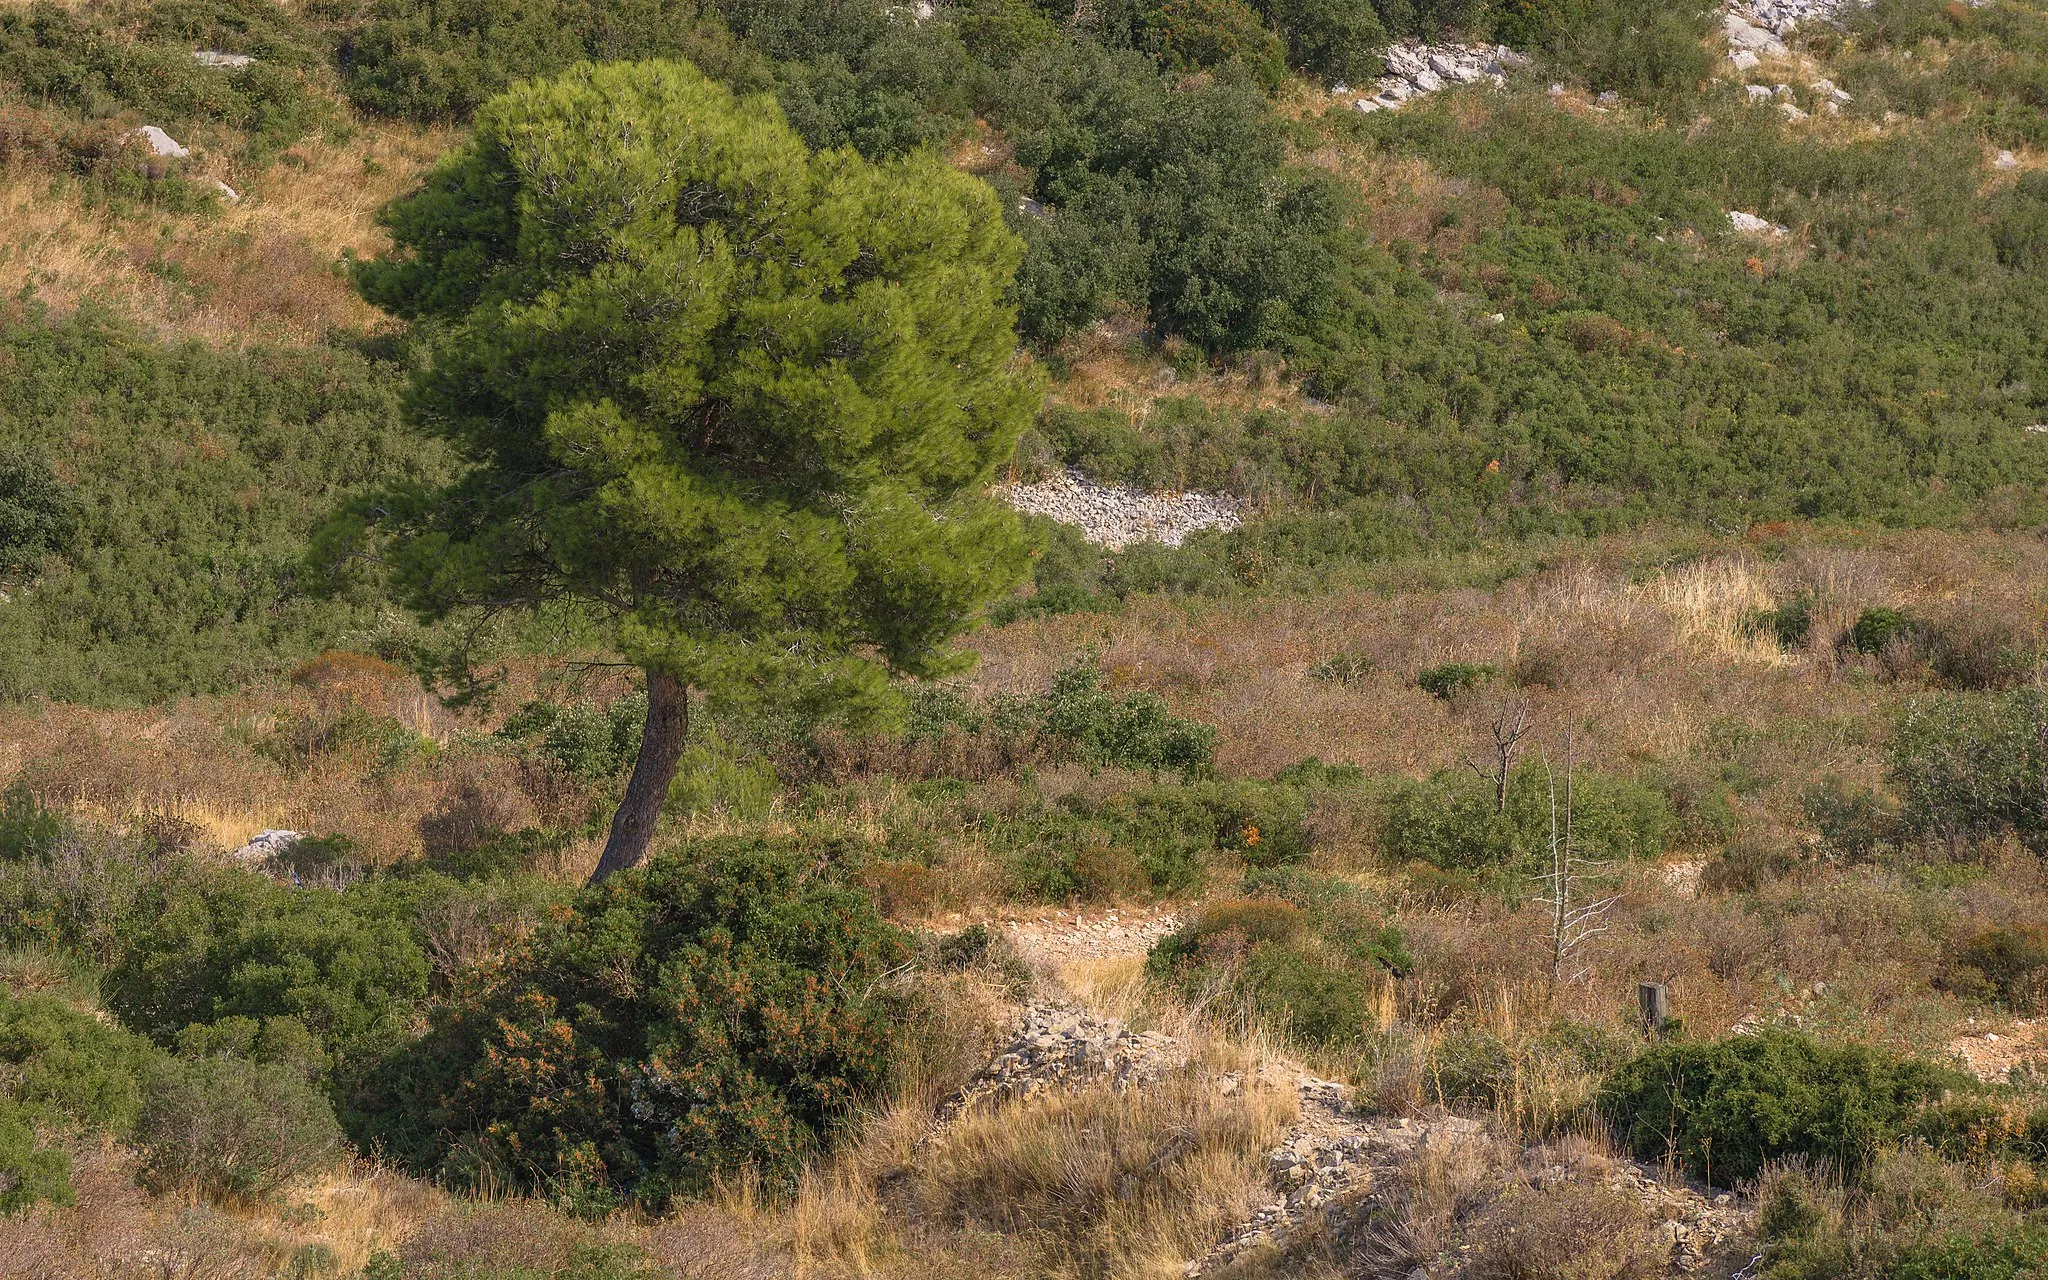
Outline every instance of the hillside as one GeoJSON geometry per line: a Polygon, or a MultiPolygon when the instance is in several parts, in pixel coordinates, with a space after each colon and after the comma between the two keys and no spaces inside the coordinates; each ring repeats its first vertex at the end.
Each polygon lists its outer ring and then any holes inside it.
{"type": "Polygon", "coordinates": [[[795,1277],[1316,1277],[1325,1280],[2018,1280],[2044,1265],[2048,840],[2048,9],[2020,0],[1763,3],[1706,11],[1662,0],[518,0],[0,0],[0,1276],[479,1280],[795,1277]],[[678,755],[651,795],[652,859],[587,885],[667,734],[678,755]]]}

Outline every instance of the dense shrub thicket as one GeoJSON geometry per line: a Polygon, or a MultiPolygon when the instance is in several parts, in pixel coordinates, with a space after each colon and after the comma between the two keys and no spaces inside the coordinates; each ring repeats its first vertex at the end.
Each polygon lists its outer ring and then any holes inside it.
{"type": "MultiPolygon", "coordinates": [[[[343,348],[238,352],[159,344],[112,317],[83,310],[61,321],[29,309],[0,312],[0,443],[60,478],[69,514],[54,528],[45,520],[30,535],[42,548],[32,581],[11,584],[0,610],[0,697],[49,696],[86,703],[148,702],[179,692],[213,691],[309,655],[349,630],[376,623],[375,601],[310,595],[299,569],[309,526],[341,498],[373,483],[437,473],[438,452],[397,425],[395,378],[382,366],[343,348]]],[[[0,523],[7,520],[8,497],[0,489],[0,523]]]]}
{"type": "Polygon", "coordinates": [[[479,974],[435,1013],[432,1031],[379,1070],[374,1103],[362,1109],[361,1134],[407,1165],[465,1186],[527,1188],[598,1212],[627,1199],[652,1205],[703,1191],[714,1177],[746,1168],[779,1185],[793,1178],[803,1158],[830,1142],[841,1123],[887,1082],[902,999],[885,977],[909,958],[906,939],[881,919],[832,852],[784,841],[731,838],[694,844],[584,892],[501,965],[479,974]]]}
{"type": "Polygon", "coordinates": [[[1602,1087],[1601,1110],[1636,1157],[1648,1160],[1674,1159],[1689,1173],[1723,1186],[1755,1177],[1769,1161],[1798,1156],[1828,1166],[1853,1181],[1881,1146],[1906,1135],[1925,1107],[1967,1079],[1919,1060],[1895,1058],[1864,1046],[1828,1046],[1792,1033],[1773,1031],[1710,1042],[1659,1045],[1617,1070],[1602,1087]]]}
{"type": "MultiPolygon", "coordinates": [[[[0,12],[0,167],[22,158],[38,157],[93,179],[110,195],[149,194],[139,153],[102,126],[111,119],[142,117],[193,142],[219,141],[243,163],[265,164],[321,123],[323,108],[307,82],[320,74],[326,55],[326,37],[317,22],[299,20],[260,0],[164,0],[71,7],[44,2],[0,12]],[[210,67],[193,58],[195,48],[247,55],[254,60],[240,67],[210,67]]],[[[152,178],[174,177],[161,161],[152,178]]]]}

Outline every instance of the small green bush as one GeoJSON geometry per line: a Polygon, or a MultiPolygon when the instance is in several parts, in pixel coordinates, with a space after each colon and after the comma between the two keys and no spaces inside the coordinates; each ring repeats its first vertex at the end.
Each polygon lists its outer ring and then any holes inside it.
{"type": "Polygon", "coordinates": [[[41,1201],[65,1206],[73,1202],[69,1156],[45,1144],[37,1130],[51,1128],[101,1131],[123,1140],[132,1135],[142,1108],[142,1081],[157,1053],[146,1041],[46,995],[18,998],[0,992],[0,1214],[13,1215],[41,1201]]]}
{"type": "Polygon", "coordinates": [[[1599,1106],[1628,1149],[1643,1160],[1675,1159],[1688,1173],[1723,1186],[1756,1176],[1768,1161],[1797,1157],[1827,1164],[1849,1180],[1857,1179],[1880,1146],[1901,1136],[1924,1106],[1968,1081],[1955,1073],[1918,1060],[1894,1058],[1864,1046],[1829,1046],[1793,1033],[1773,1031],[1710,1042],[1661,1044],[1616,1071],[1603,1087],[1599,1106]]]}
{"type": "Polygon", "coordinates": [[[768,70],[758,55],[741,48],[718,22],[703,20],[692,0],[508,0],[498,3],[435,3],[430,0],[375,0],[367,22],[349,37],[342,54],[348,95],[364,110],[422,120],[464,120],[483,102],[523,79],[550,76],[584,60],[607,62],[665,58],[690,60],[712,75],[735,78],[748,88],[764,88],[768,70]]]}
{"type": "Polygon", "coordinates": [[[341,893],[284,888],[261,876],[220,872],[175,894],[159,918],[140,929],[102,983],[106,1004],[124,1023],[170,1046],[187,1026],[231,1017],[296,1019],[309,1030],[346,1078],[409,1039],[413,1013],[427,992],[429,965],[410,923],[385,910],[379,894],[366,886],[341,893]]]}
{"type": "Polygon", "coordinates": [[[1974,980],[1967,985],[1987,988],[2002,1004],[2019,1013],[2035,1012],[2048,992],[2048,930],[2038,925],[2018,924],[1983,930],[1967,938],[1957,949],[1954,963],[1974,980]]]}
{"type": "Polygon", "coordinates": [[[0,993],[0,1064],[5,1064],[5,1094],[28,1114],[62,1119],[81,1127],[125,1138],[133,1131],[142,1107],[142,1078],[155,1052],[146,1040],[45,995],[17,999],[0,993]]]}
{"type": "Polygon", "coordinates": [[[787,1187],[806,1157],[831,1143],[855,1109],[872,1102],[888,1077],[900,1010],[883,978],[910,956],[906,938],[883,920],[835,850],[788,840],[729,838],[686,845],[580,895],[499,968],[477,976],[434,1014],[431,1032],[387,1061],[350,1115],[357,1136],[413,1169],[460,1185],[535,1190],[581,1211],[601,1212],[628,1200],[656,1206],[705,1191],[716,1177],[746,1173],[787,1187]]]}
{"type": "Polygon", "coordinates": [[[603,709],[584,699],[563,706],[539,699],[525,704],[498,730],[501,737],[516,741],[534,741],[540,751],[574,776],[592,781],[621,774],[636,757],[647,708],[645,693],[636,692],[617,698],[603,709]]]}
{"type": "Polygon", "coordinates": [[[1910,615],[1897,609],[1879,606],[1861,610],[1845,638],[1849,648],[1860,654],[1875,656],[1894,646],[1911,643],[1916,637],[1918,625],[1910,615]]]}
{"type": "Polygon", "coordinates": [[[1118,696],[1101,688],[1101,674],[1091,663],[1079,663],[1057,672],[1050,692],[1022,708],[1034,721],[1038,732],[1076,759],[1093,766],[1168,769],[1189,773],[1211,764],[1217,732],[1213,727],[1172,715],[1161,698],[1143,691],[1118,696]]]}
{"type": "Polygon", "coordinates": [[[1372,5],[1347,0],[1266,0],[1259,6],[1285,39],[1289,65],[1330,82],[1364,86],[1385,69],[1380,54],[1388,42],[1387,33],[1372,5]]]}
{"type": "Polygon", "coordinates": [[[1144,44],[1167,70],[1182,72],[1207,70],[1235,64],[1244,68],[1269,90],[1276,88],[1285,75],[1285,49],[1278,37],[1266,27],[1259,14],[1242,0],[1159,0],[1143,15],[1144,44]]]}
{"type": "Polygon", "coordinates": [[[37,573],[47,558],[67,545],[75,534],[78,521],[75,503],[41,456],[15,446],[0,446],[0,585],[37,573]]]}
{"type": "Polygon", "coordinates": [[[1816,602],[1810,593],[1802,593],[1770,609],[1759,611],[1750,617],[1746,626],[1754,634],[1769,638],[1781,648],[1794,649],[1804,645],[1811,633],[1816,602]]]}
{"type": "Polygon", "coordinates": [[[1883,1280],[2013,1280],[2040,1275],[2048,1266],[2048,1228],[2017,1227],[1987,1236],[1952,1235],[1937,1244],[1911,1246],[1900,1253],[1882,1273],[1883,1280]]]}
{"type": "Polygon", "coordinates": [[[159,1056],[147,1070],[143,1104],[134,1136],[144,1152],[143,1180],[152,1190],[192,1189],[214,1196],[256,1196],[266,1194],[290,1179],[330,1166],[342,1152],[342,1135],[329,1102],[303,1074],[290,1066],[225,1055],[190,1059],[159,1056]]]}
{"type": "Polygon", "coordinates": [[[316,112],[306,88],[304,68],[317,62],[320,54],[277,10],[249,0],[212,0],[210,20],[193,21],[198,5],[172,6],[146,17],[139,30],[124,30],[99,18],[92,8],[72,10],[48,3],[0,12],[0,78],[34,101],[59,104],[82,117],[102,120],[128,109],[166,126],[214,121],[250,134],[265,160],[304,135],[315,124],[316,112]],[[205,67],[193,58],[194,38],[219,37],[218,47],[259,55],[250,65],[232,71],[205,67]]]}
{"type": "Polygon", "coordinates": [[[1457,694],[1500,675],[1500,669],[1491,663],[1452,662],[1424,669],[1416,676],[1417,687],[1446,702],[1457,694]]]}
{"type": "Polygon", "coordinates": [[[1367,1032],[1389,973],[1403,972],[1412,964],[1401,935],[1353,886],[1296,869],[1256,872],[1246,883],[1248,897],[1213,904],[1186,926],[1157,943],[1147,960],[1147,972],[1154,980],[1171,984],[1187,999],[1210,999],[1220,994],[1240,1002],[1246,1010],[1303,1043],[1325,1047],[1353,1043],[1367,1032]]]}

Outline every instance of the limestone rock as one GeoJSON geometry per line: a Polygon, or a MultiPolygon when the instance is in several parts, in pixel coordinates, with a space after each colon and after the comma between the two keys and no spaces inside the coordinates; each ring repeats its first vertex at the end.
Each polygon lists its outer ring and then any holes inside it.
{"type": "Polygon", "coordinates": [[[275,857],[287,853],[304,837],[301,832],[279,829],[268,829],[260,832],[247,843],[229,855],[231,859],[254,866],[263,865],[275,857]]]}
{"type": "Polygon", "coordinates": [[[1724,15],[1724,33],[1732,49],[1749,51],[1762,56],[1785,56],[1787,48],[1781,39],[1764,28],[1756,26],[1733,13],[1724,15]]]}
{"type": "Polygon", "coordinates": [[[146,125],[127,133],[124,137],[141,139],[156,156],[171,158],[187,158],[191,154],[188,148],[179,143],[160,127],[152,125],[146,125]]]}

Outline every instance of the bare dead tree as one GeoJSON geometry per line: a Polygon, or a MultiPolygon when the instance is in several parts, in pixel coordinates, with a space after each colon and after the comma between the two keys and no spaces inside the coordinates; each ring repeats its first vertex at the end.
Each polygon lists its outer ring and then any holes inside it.
{"type": "Polygon", "coordinates": [[[1572,829],[1575,763],[1570,725],[1565,729],[1564,805],[1560,824],[1557,786],[1547,754],[1544,760],[1550,807],[1548,895],[1544,901],[1551,917],[1551,984],[1575,984],[1587,976],[1580,957],[1586,942],[1608,931],[1607,915],[1618,900],[1618,895],[1586,898],[1587,880],[1606,866],[1605,862],[1581,858],[1574,845],[1572,829]]]}
{"type": "Polygon", "coordinates": [[[1536,724],[1534,708],[1527,695],[1518,689],[1503,693],[1490,703],[1484,713],[1486,730],[1490,739],[1490,745],[1483,764],[1468,758],[1467,764],[1494,788],[1496,813],[1505,813],[1511,772],[1536,724]]]}

